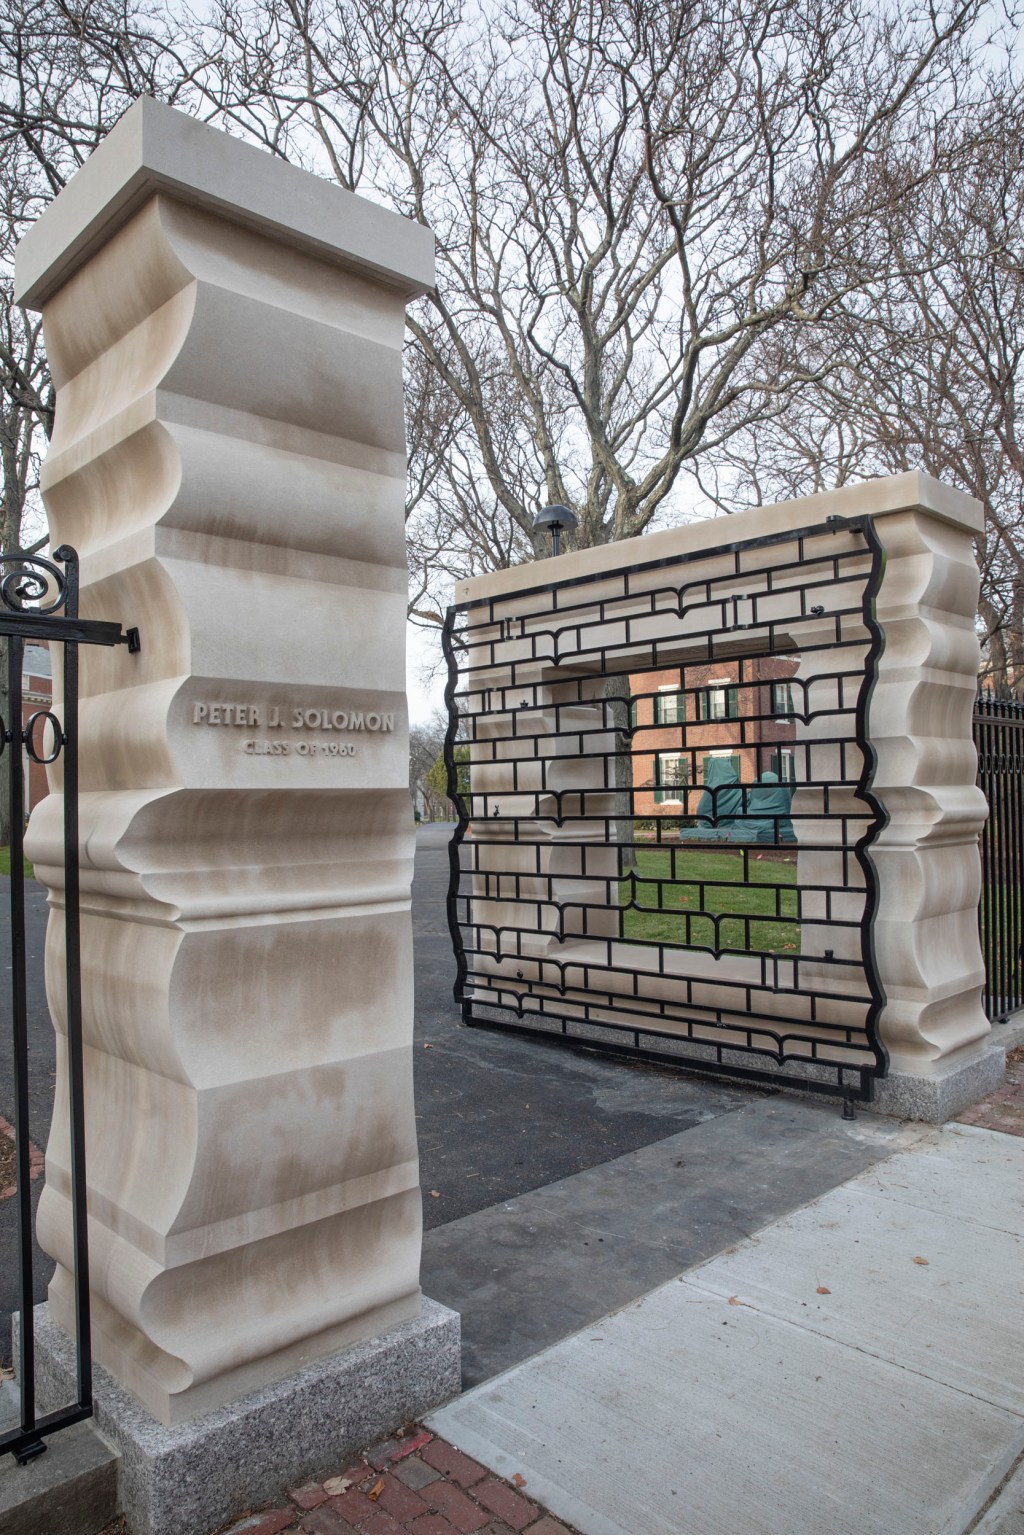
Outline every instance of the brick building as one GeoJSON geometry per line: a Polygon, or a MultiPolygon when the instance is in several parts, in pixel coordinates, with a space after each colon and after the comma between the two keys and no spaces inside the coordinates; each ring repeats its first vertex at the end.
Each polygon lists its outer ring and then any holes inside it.
{"type": "Polygon", "coordinates": [[[635,816],[694,815],[708,757],[725,756],[733,760],[741,783],[753,783],[766,771],[776,772],[784,781],[795,782],[794,678],[798,662],[786,657],[765,656],[734,661],[702,663],[635,674],[630,676],[634,802],[635,816]]]}

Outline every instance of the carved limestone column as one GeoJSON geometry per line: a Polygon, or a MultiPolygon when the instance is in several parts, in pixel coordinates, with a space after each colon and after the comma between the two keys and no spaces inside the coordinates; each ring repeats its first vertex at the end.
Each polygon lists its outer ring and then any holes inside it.
{"type": "MultiPolygon", "coordinates": [[[[985,797],[976,784],[976,755],[971,731],[980,654],[975,624],[979,579],[973,540],[983,527],[980,504],[924,475],[902,477],[917,482],[905,508],[874,516],[874,527],[885,551],[885,569],[876,609],[885,639],[869,713],[870,739],[878,758],[873,787],[889,818],[870,851],[880,882],[873,941],[887,1001],[879,1023],[893,1073],[926,1077],[986,1043],[991,1029],[982,1005],[985,972],[978,931],[981,868],[977,840],[987,814],[985,797]]],[[[988,1067],[998,1079],[997,1061],[988,1067]]]]}
{"type": "MultiPolygon", "coordinates": [[[[151,101],[139,101],[22,243],[17,264],[21,299],[42,311],[58,406],[43,482],[53,543],[71,542],[82,554],[82,613],[139,627],[141,654],[83,654],[81,720],[82,934],[93,1337],[96,1358],[165,1424],[175,1424],[418,1314],[421,1217],[412,1081],[412,950],[409,908],[414,843],[407,774],[402,346],[405,303],[432,283],[431,233],[151,101]]],[[[55,1114],[38,1235],[56,1262],[50,1313],[67,1328],[72,1314],[66,1116],[55,1114]]],[[[60,781],[31,824],[31,856],[50,889],[51,1004],[62,1043],[60,781]]]]}

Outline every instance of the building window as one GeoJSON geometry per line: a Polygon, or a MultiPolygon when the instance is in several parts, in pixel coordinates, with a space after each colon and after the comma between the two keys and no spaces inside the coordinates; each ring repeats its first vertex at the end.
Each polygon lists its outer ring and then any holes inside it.
{"type": "Polygon", "coordinates": [[[660,689],[654,700],[654,722],[660,725],[682,723],[685,718],[685,704],[684,695],[673,688],[660,689]]]}
{"type": "Polygon", "coordinates": [[[790,750],[781,750],[771,754],[771,771],[775,773],[781,782],[795,783],[795,770],[794,753],[790,750]]]}
{"type": "Polygon", "coordinates": [[[775,719],[781,721],[790,719],[794,713],[793,704],[792,686],[788,681],[772,683],[772,713],[775,719]]]}
{"type": "Polygon", "coordinates": [[[714,684],[697,693],[698,719],[705,722],[715,722],[739,718],[738,688],[721,684],[714,684]]]}
{"type": "Polygon", "coordinates": [[[689,782],[689,764],[687,759],[679,754],[660,753],[654,760],[655,778],[654,802],[659,805],[668,801],[680,802],[682,797],[677,790],[686,786],[689,782]]]}

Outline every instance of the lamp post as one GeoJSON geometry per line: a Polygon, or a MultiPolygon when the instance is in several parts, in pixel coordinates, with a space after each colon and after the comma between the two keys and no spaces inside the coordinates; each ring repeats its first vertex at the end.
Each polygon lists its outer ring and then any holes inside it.
{"type": "Polygon", "coordinates": [[[552,545],[552,556],[558,556],[561,552],[561,533],[563,529],[571,531],[577,527],[578,519],[569,507],[559,504],[543,506],[534,518],[533,527],[535,532],[545,529],[550,529],[552,545]]]}

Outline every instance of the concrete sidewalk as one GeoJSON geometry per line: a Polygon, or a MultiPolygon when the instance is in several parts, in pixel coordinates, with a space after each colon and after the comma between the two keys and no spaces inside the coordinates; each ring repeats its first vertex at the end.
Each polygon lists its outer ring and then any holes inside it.
{"type": "Polygon", "coordinates": [[[429,1427],[502,1476],[524,1478],[530,1495],[584,1535],[967,1535],[1022,1535],[1024,1525],[1024,1138],[961,1125],[902,1128],[894,1154],[712,1259],[468,1393],[429,1419],[429,1427]]]}

